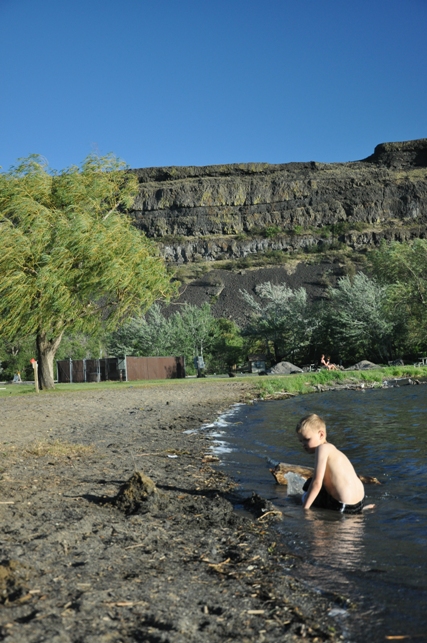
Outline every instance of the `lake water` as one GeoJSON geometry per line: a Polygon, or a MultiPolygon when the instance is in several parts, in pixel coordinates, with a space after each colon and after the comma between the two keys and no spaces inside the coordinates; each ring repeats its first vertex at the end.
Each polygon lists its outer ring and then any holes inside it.
{"type": "Polygon", "coordinates": [[[254,491],[271,500],[283,510],[284,520],[279,526],[280,535],[303,562],[295,568],[299,577],[320,591],[344,598],[333,614],[345,631],[348,641],[384,641],[389,637],[398,637],[402,640],[427,641],[427,385],[388,389],[332,392],[301,396],[292,399],[235,406],[214,425],[207,427],[214,435],[222,469],[239,483],[240,489],[249,495],[254,491]],[[303,511],[297,499],[287,496],[286,488],[276,484],[268,469],[279,461],[312,466],[314,457],[302,450],[295,433],[296,422],[307,413],[317,413],[325,419],[328,429],[328,440],[346,453],[359,473],[378,477],[382,485],[365,485],[368,501],[375,503],[376,508],[358,516],[346,516],[323,510],[303,511]],[[352,603],[357,605],[357,611],[348,606],[352,603]]]}

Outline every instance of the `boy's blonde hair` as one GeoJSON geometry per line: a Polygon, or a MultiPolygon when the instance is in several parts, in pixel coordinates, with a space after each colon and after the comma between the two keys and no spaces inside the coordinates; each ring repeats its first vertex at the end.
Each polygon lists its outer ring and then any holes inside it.
{"type": "Polygon", "coordinates": [[[325,438],[327,434],[325,421],[321,417],[316,414],[310,414],[303,417],[298,423],[296,427],[296,432],[299,433],[306,429],[313,431],[323,430],[325,433],[325,438]]]}

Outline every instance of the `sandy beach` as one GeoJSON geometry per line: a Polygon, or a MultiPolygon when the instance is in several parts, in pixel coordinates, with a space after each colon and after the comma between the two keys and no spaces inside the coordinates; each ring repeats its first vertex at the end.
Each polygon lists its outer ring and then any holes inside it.
{"type": "Polygon", "coordinates": [[[209,461],[210,439],[206,432],[186,432],[213,420],[234,403],[252,398],[251,382],[231,381],[187,380],[138,388],[124,383],[123,388],[19,396],[0,399],[1,479],[0,640],[10,643],[73,643],[128,642],[173,643],[235,641],[333,641],[342,638],[335,622],[327,614],[335,605],[332,598],[319,595],[292,577],[300,561],[281,544],[274,528],[277,515],[245,515],[232,509],[238,489],[209,461]],[[135,487],[124,486],[134,475],[135,487]],[[145,475],[155,484],[147,487],[145,475]]]}

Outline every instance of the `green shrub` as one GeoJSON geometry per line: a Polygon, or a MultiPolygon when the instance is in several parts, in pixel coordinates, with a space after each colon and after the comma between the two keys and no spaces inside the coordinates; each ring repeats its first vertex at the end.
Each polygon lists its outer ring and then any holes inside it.
{"type": "Polygon", "coordinates": [[[276,236],[282,232],[281,228],[279,226],[273,225],[274,226],[270,226],[266,227],[263,231],[263,234],[265,238],[272,238],[276,236]]]}
{"type": "Polygon", "coordinates": [[[303,226],[297,225],[296,225],[288,231],[288,234],[298,236],[304,234],[305,230],[303,226]]]}

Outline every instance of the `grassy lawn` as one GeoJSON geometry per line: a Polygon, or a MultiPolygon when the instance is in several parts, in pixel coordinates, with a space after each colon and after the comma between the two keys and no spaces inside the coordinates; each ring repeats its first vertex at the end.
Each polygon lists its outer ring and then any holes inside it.
{"type": "Polygon", "coordinates": [[[402,366],[404,367],[386,367],[364,371],[330,371],[324,370],[317,372],[280,376],[266,377],[257,383],[257,387],[260,397],[264,397],[282,392],[287,392],[297,394],[301,394],[313,392],[316,385],[328,386],[347,383],[351,384],[362,383],[367,383],[376,384],[380,386],[382,382],[389,379],[410,377],[414,379],[427,378],[427,367],[402,366]]]}
{"type": "MultiPolygon", "coordinates": [[[[115,382],[117,381],[77,383],[56,384],[54,390],[40,391],[40,395],[54,395],[58,393],[84,391],[97,390],[95,391],[105,390],[129,388],[129,387],[142,388],[153,386],[166,385],[183,385],[192,380],[165,380],[144,380],[128,382],[115,382]]],[[[28,383],[20,384],[0,384],[0,397],[15,395],[35,394],[35,389],[34,384],[28,383]]]]}
{"type": "MultiPolygon", "coordinates": [[[[84,391],[96,391],[116,389],[139,388],[147,388],[155,386],[179,387],[194,386],[208,386],[213,381],[229,384],[229,378],[222,376],[210,376],[205,378],[168,379],[154,380],[141,380],[126,382],[113,381],[101,382],[72,383],[56,384],[54,390],[40,391],[40,395],[53,395],[61,393],[84,391]]],[[[35,389],[34,384],[30,383],[12,384],[8,383],[0,385],[0,398],[18,395],[35,394],[35,389]]],[[[245,377],[235,378],[231,381],[243,381],[247,382],[249,378],[252,383],[257,381],[256,377],[251,378],[245,377]]]]}
{"type": "MultiPolygon", "coordinates": [[[[363,371],[330,371],[324,370],[317,372],[278,376],[252,377],[245,376],[233,378],[232,382],[244,382],[251,385],[254,391],[262,398],[283,392],[287,392],[295,394],[303,394],[315,391],[316,385],[328,386],[347,383],[351,384],[364,383],[369,383],[380,386],[383,381],[388,379],[409,377],[415,379],[427,379],[427,367],[401,366],[403,367],[386,367],[363,371]]],[[[84,391],[95,391],[131,388],[148,388],[154,386],[182,387],[197,386],[208,386],[213,382],[217,383],[222,382],[226,387],[230,382],[228,378],[211,376],[207,378],[199,378],[150,380],[143,380],[128,382],[97,382],[62,384],[57,384],[54,390],[46,391],[41,391],[40,395],[53,395],[61,393],[84,391]]],[[[15,395],[35,394],[35,389],[33,384],[0,384],[0,398],[15,395]]]]}

